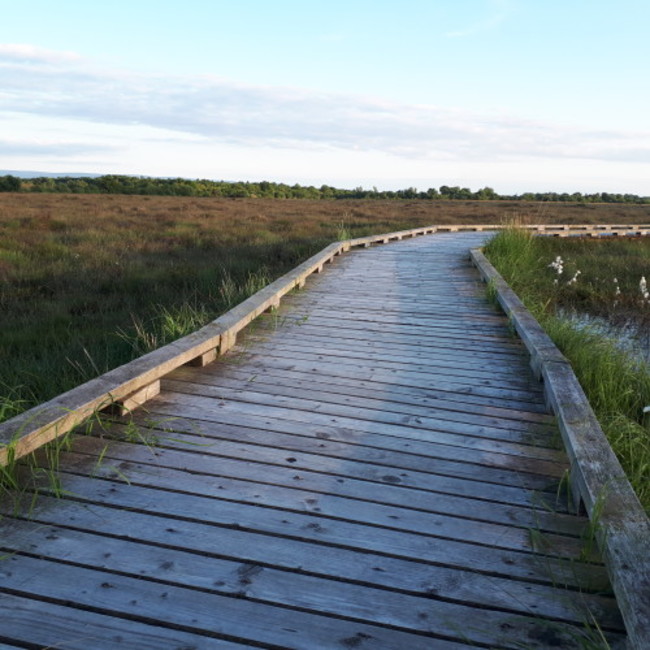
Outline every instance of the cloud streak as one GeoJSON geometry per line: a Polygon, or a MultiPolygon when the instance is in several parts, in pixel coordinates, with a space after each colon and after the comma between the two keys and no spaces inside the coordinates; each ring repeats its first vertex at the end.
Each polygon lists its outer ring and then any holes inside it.
{"type": "Polygon", "coordinates": [[[75,157],[81,155],[99,155],[119,151],[119,147],[92,143],[86,144],[78,142],[68,142],[64,141],[54,142],[44,142],[34,141],[26,138],[10,140],[0,139],[0,152],[7,156],[19,155],[22,156],[33,156],[59,158],[75,157]]]}
{"type": "MultiPolygon", "coordinates": [[[[376,99],[340,94],[310,92],[293,88],[249,86],[214,77],[198,76],[169,77],[96,69],[72,53],[59,53],[26,46],[0,46],[0,111],[48,119],[54,124],[61,119],[126,127],[141,126],[164,130],[171,137],[189,137],[205,143],[292,148],[298,150],[354,150],[382,152],[404,158],[458,161],[572,158],[650,163],[650,133],[627,133],[623,131],[594,132],[512,117],[471,113],[433,106],[397,104],[376,99]]],[[[60,152],[74,152],[74,143],[60,142],[60,152]]],[[[103,145],[88,142],[86,146],[100,153],[103,145]]],[[[19,144],[6,145],[5,153],[19,150],[19,144]]],[[[25,150],[38,151],[33,142],[25,142],[25,150]]],[[[42,154],[55,150],[53,145],[42,145],[42,154]]]]}
{"type": "Polygon", "coordinates": [[[56,64],[63,62],[75,62],[81,60],[81,56],[74,52],[50,50],[29,44],[0,44],[0,59],[10,60],[16,62],[32,62],[56,64]]]}

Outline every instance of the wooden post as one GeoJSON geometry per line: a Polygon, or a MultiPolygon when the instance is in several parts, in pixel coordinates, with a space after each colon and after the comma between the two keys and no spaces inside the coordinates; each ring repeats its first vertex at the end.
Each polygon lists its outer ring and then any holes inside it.
{"type": "Polygon", "coordinates": [[[106,409],[113,413],[122,416],[126,415],[160,393],[160,380],[157,380],[146,386],[145,386],[124,398],[115,402],[106,409]]]}
{"type": "Polygon", "coordinates": [[[222,355],[230,349],[236,344],[237,334],[232,330],[228,330],[221,335],[219,350],[219,354],[222,355]]]}
{"type": "Polygon", "coordinates": [[[189,361],[187,365],[198,367],[203,367],[207,365],[215,360],[217,356],[217,349],[213,348],[189,361]]]}
{"type": "Polygon", "coordinates": [[[279,308],[280,304],[280,297],[276,297],[267,308],[265,311],[267,313],[275,310],[279,308]]]}

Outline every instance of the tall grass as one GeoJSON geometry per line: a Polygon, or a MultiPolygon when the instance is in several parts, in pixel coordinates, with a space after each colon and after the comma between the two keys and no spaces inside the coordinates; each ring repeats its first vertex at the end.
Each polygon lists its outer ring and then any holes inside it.
{"type": "MultiPolygon", "coordinates": [[[[614,264],[625,268],[626,277],[641,277],[645,257],[638,254],[639,242],[602,242],[590,248],[591,242],[538,238],[525,231],[514,228],[501,232],[491,240],[486,248],[486,255],[535,316],[561,351],[569,360],[613,448],[645,508],[650,511],[650,419],[643,409],[650,404],[650,365],[621,347],[614,339],[591,327],[582,325],[557,313],[560,307],[579,310],[589,304],[594,312],[605,313],[612,305],[599,305],[599,300],[612,302],[616,297],[613,290],[600,295],[592,288],[600,286],[605,275],[612,270],[602,262],[602,247],[608,243],[615,244],[619,259],[614,264]],[[549,264],[558,256],[572,260],[573,264],[585,269],[578,282],[568,284],[576,272],[558,274],[549,264]]],[[[640,319],[645,318],[638,288],[624,301],[627,319],[631,316],[631,306],[635,306],[640,319]]]]}
{"type": "Polygon", "coordinates": [[[197,296],[183,303],[169,307],[162,304],[153,305],[147,322],[136,315],[132,315],[132,327],[128,330],[117,329],[119,337],[130,345],[135,355],[140,356],[197,330],[213,319],[216,311],[224,311],[231,308],[267,285],[271,281],[263,268],[250,274],[243,283],[237,283],[225,269],[222,273],[222,278],[219,284],[216,297],[212,297],[213,310],[209,310],[209,305],[197,296]]]}

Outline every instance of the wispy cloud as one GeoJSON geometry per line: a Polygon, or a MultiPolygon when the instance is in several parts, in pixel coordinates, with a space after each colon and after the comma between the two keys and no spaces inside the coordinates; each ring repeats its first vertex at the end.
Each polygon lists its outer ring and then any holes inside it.
{"type": "Polygon", "coordinates": [[[28,44],[4,44],[0,43],[0,59],[7,59],[16,62],[22,61],[27,62],[54,63],[81,61],[81,56],[74,52],[51,50],[28,44]]]}
{"type": "Polygon", "coordinates": [[[461,29],[449,32],[445,35],[450,38],[460,38],[472,36],[481,33],[490,31],[496,28],[506,21],[508,17],[512,14],[514,7],[513,0],[487,0],[486,4],[487,8],[486,15],[480,18],[476,21],[461,29]]]}
{"type": "Polygon", "coordinates": [[[53,158],[63,158],[76,157],[80,155],[99,155],[119,151],[120,147],[102,144],[73,142],[68,141],[46,142],[36,141],[29,138],[8,140],[0,139],[0,152],[5,156],[35,156],[53,158]]]}
{"type": "MultiPolygon", "coordinates": [[[[639,162],[650,162],[650,133],[627,133],[623,130],[598,133],[510,116],[486,115],[433,106],[399,104],[357,96],[314,92],[291,88],[249,86],[215,77],[189,75],[181,77],[139,74],[97,69],[75,56],[20,46],[0,46],[0,111],[47,119],[54,125],[60,120],[100,124],[131,129],[136,125],[161,130],[170,137],[191,138],[204,143],[292,148],[298,150],[356,150],[386,153],[404,158],[458,161],[570,158],[639,162]]],[[[62,137],[61,151],[74,151],[76,137],[62,137]]],[[[99,152],[105,143],[85,141],[85,145],[99,152]]],[[[41,146],[43,154],[56,149],[55,142],[41,146]]],[[[39,147],[26,139],[24,146],[34,152],[39,147]]],[[[126,133],[121,142],[117,136],[115,147],[127,143],[126,133]]]]}

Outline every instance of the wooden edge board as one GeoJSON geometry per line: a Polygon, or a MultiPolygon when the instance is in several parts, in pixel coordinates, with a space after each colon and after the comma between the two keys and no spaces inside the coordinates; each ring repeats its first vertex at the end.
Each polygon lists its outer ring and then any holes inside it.
{"type": "Polygon", "coordinates": [[[556,417],[569,458],[571,467],[571,483],[575,498],[584,504],[600,544],[615,595],[625,623],[629,649],[640,650],[650,648],[650,522],[610,445],[569,363],[505,281],[479,249],[472,249],[469,254],[485,281],[491,283],[504,310],[512,321],[531,355],[531,362],[542,379],[547,400],[556,417]]]}
{"type": "MultiPolygon", "coordinates": [[[[429,226],[347,240],[344,244],[346,251],[353,247],[367,247],[372,244],[381,243],[385,244],[391,241],[400,240],[407,237],[445,232],[476,232],[502,230],[509,226],[502,224],[483,224],[479,225],[459,224],[447,224],[445,225],[429,226]]],[[[637,235],[635,234],[645,235],[650,234],[650,225],[598,224],[533,224],[520,227],[542,234],[547,233],[559,234],[568,233],[605,235],[610,236],[614,234],[637,235]]]]}

